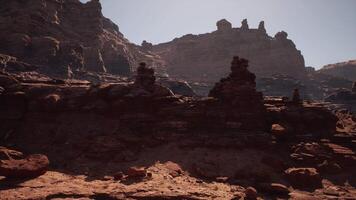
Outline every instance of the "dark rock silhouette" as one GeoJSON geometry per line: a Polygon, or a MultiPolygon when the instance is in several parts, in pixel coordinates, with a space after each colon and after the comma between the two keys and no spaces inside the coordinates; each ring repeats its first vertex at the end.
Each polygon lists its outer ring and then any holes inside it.
{"type": "Polygon", "coordinates": [[[225,32],[231,30],[232,28],[232,24],[228,21],[225,19],[221,19],[223,20],[218,21],[216,25],[217,25],[217,30],[221,32],[225,32]]]}

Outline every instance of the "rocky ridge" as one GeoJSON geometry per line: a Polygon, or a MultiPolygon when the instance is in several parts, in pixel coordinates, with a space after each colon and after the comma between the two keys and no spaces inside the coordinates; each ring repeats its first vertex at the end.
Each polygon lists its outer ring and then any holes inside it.
{"type": "Polygon", "coordinates": [[[177,38],[170,42],[154,45],[152,51],[162,57],[166,62],[168,72],[171,76],[181,78],[193,82],[215,82],[228,74],[228,68],[224,67],[224,63],[228,63],[229,59],[236,54],[248,59],[250,62],[250,68],[258,77],[269,76],[276,74],[283,74],[290,75],[301,78],[305,77],[305,68],[304,59],[300,51],[297,50],[294,43],[287,38],[287,33],[282,31],[278,33],[273,37],[268,35],[262,21],[257,29],[249,28],[247,20],[243,20],[241,28],[232,28],[231,23],[226,20],[222,20],[217,23],[217,30],[211,33],[196,35],[189,34],[179,38],[177,38]]]}
{"type": "Polygon", "coordinates": [[[356,131],[352,117],[339,113],[335,115],[323,104],[303,101],[294,102],[281,98],[262,98],[260,93],[256,92],[253,74],[248,71],[246,60],[235,57],[231,66],[232,71],[229,77],[218,83],[208,98],[196,98],[174,95],[169,89],[158,84],[153,69],[142,63],[138,68],[135,82],[107,83],[96,85],[80,82],[75,84],[53,80],[35,79],[24,83],[11,73],[1,73],[0,80],[2,89],[0,108],[0,130],[1,145],[7,146],[15,161],[9,161],[8,156],[1,157],[1,163],[22,162],[21,154],[10,149],[18,149],[28,154],[46,154],[50,162],[48,171],[36,178],[15,180],[9,178],[0,178],[0,196],[9,199],[84,199],[173,199],[219,199],[294,198],[327,198],[332,197],[351,198],[355,196],[353,169],[355,165],[354,140],[356,131]],[[249,105],[250,100],[256,101],[256,107],[250,109],[239,105],[249,105]],[[349,124],[350,129],[340,129],[338,124],[349,124]],[[229,92],[236,92],[238,99],[230,98],[229,92]],[[247,116],[257,116],[255,120],[247,116]]]}
{"type": "MultiPolygon", "coordinates": [[[[77,0],[66,0],[62,1],[54,0],[38,0],[34,1],[8,0],[1,1],[0,16],[0,53],[10,55],[24,62],[41,66],[41,69],[45,74],[60,77],[69,78],[77,77],[81,72],[97,72],[102,73],[106,72],[126,76],[130,75],[140,61],[145,61],[151,63],[158,58],[148,52],[142,52],[138,47],[127,40],[119,30],[118,26],[102,15],[100,2],[97,0],[90,1],[84,4],[77,0]]],[[[157,61],[155,65],[159,65],[159,61],[157,61]]]]}
{"type": "Polygon", "coordinates": [[[320,73],[331,75],[333,76],[347,79],[351,81],[355,81],[356,79],[356,60],[350,60],[350,61],[333,64],[330,64],[325,66],[319,70],[317,71],[320,73]]]}

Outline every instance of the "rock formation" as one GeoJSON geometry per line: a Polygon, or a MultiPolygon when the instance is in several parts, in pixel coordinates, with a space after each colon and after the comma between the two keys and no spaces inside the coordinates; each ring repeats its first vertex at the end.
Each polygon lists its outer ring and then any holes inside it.
{"type": "Polygon", "coordinates": [[[347,79],[351,81],[355,81],[356,79],[356,60],[350,60],[350,61],[333,64],[327,65],[322,68],[323,69],[318,70],[319,73],[331,75],[336,77],[343,78],[347,79]]]}
{"type": "Polygon", "coordinates": [[[167,88],[163,86],[156,84],[156,78],[154,74],[154,69],[146,66],[146,63],[140,63],[140,65],[137,69],[137,73],[133,87],[133,89],[130,93],[137,93],[137,95],[144,94],[162,97],[163,96],[172,96],[173,92],[167,88]]]}
{"type": "Polygon", "coordinates": [[[264,21],[262,21],[259,23],[258,30],[265,33],[266,33],[265,25],[264,21]]]}
{"type": "Polygon", "coordinates": [[[241,28],[231,28],[231,23],[226,20],[220,20],[217,24],[217,30],[211,33],[196,35],[189,34],[169,42],[156,45],[153,46],[153,52],[159,55],[162,59],[166,61],[167,71],[170,76],[173,77],[184,79],[190,82],[203,82],[214,83],[229,73],[229,68],[225,67],[225,63],[228,63],[230,58],[235,55],[239,55],[249,60],[251,71],[259,77],[271,76],[275,74],[281,74],[288,75],[302,79],[305,75],[305,68],[304,59],[299,50],[297,50],[293,42],[287,38],[287,34],[284,32],[277,33],[275,37],[268,36],[264,27],[264,22],[261,22],[258,29],[254,29],[249,27],[246,20],[243,21],[241,28]]]}
{"type": "Polygon", "coordinates": [[[325,101],[331,102],[334,103],[339,104],[340,107],[348,110],[352,112],[356,112],[356,82],[354,82],[351,89],[340,88],[340,89],[331,94],[327,97],[326,96],[325,101]]]}
{"type": "Polygon", "coordinates": [[[248,71],[248,60],[235,56],[231,64],[231,73],[228,77],[223,79],[218,83],[215,86],[210,92],[209,96],[214,97],[220,99],[225,102],[235,104],[233,103],[238,103],[242,102],[244,98],[249,100],[252,105],[256,103],[262,105],[262,93],[257,93],[255,89],[256,85],[255,80],[256,76],[252,73],[248,71]]]}
{"type": "Polygon", "coordinates": [[[248,60],[235,56],[231,64],[231,71],[230,75],[226,78],[221,79],[221,81],[216,84],[210,92],[208,96],[216,98],[223,102],[226,105],[228,105],[229,109],[233,108],[233,112],[237,112],[231,115],[243,121],[242,124],[251,124],[251,121],[255,121],[255,126],[263,129],[265,118],[264,114],[265,110],[263,103],[262,93],[256,91],[256,81],[255,83],[256,76],[252,73],[248,71],[248,60]]]}
{"type": "Polygon", "coordinates": [[[247,19],[244,19],[241,24],[241,30],[246,30],[244,31],[249,30],[249,27],[247,19]]]}
{"type": "Polygon", "coordinates": [[[351,116],[338,113],[339,119],[321,103],[303,102],[298,106],[283,98],[267,98],[263,100],[255,88],[255,76],[247,70],[248,61],[235,57],[231,66],[231,74],[216,85],[211,92],[211,97],[199,98],[191,98],[160,91],[167,91],[156,79],[154,70],[143,63],[137,68],[137,73],[134,81],[95,84],[85,81],[72,82],[50,78],[27,70],[27,66],[15,60],[9,61],[6,66],[12,68],[21,68],[23,73],[0,72],[0,88],[4,89],[0,97],[0,122],[0,145],[18,149],[27,154],[39,153],[47,155],[51,162],[51,167],[47,170],[48,162],[45,156],[35,156],[23,157],[23,153],[0,147],[0,178],[1,184],[0,197],[7,199],[40,199],[69,198],[97,199],[220,199],[266,198],[319,199],[329,198],[331,194],[338,198],[353,199],[356,189],[351,185],[333,184],[333,177],[347,182],[350,177],[354,177],[356,162],[353,144],[356,125],[351,116]],[[30,180],[14,181],[10,179],[5,179],[2,175],[9,177],[23,177],[30,180]],[[344,132],[336,132],[336,121],[338,126],[345,125],[344,132]],[[316,190],[307,192],[311,188],[316,190]]]}
{"type": "Polygon", "coordinates": [[[296,104],[300,104],[302,100],[301,101],[299,90],[297,87],[296,89],[294,89],[292,98],[292,102],[296,104]]]}
{"type": "Polygon", "coordinates": [[[25,1],[17,0],[5,0],[1,2],[0,15],[0,53],[7,54],[27,63],[44,66],[48,68],[46,72],[49,74],[60,75],[65,77],[69,74],[79,71],[106,72],[122,75],[129,75],[138,63],[138,60],[149,62],[150,58],[127,40],[120,32],[118,26],[108,19],[103,16],[101,12],[101,6],[98,0],[92,0],[84,4],[77,0],[66,0],[62,1],[48,0],[25,1]]]}
{"type": "MultiPolygon", "coordinates": [[[[7,152],[11,153],[16,151],[0,147],[0,151],[5,152],[5,154],[9,157],[4,159],[0,159],[0,176],[4,176],[8,178],[22,179],[35,178],[44,174],[47,170],[49,165],[49,161],[47,157],[44,155],[38,154],[28,155],[27,157],[23,157],[22,159],[15,159],[10,156],[7,152]]],[[[22,152],[18,152],[21,153],[21,157],[22,157],[22,152]]],[[[19,155],[18,153],[15,155],[19,155]]]]}
{"type": "Polygon", "coordinates": [[[221,19],[223,20],[218,21],[216,25],[217,26],[217,30],[220,32],[224,32],[229,31],[232,29],[232,24],[228,21],[225,19],[221,19]]]}

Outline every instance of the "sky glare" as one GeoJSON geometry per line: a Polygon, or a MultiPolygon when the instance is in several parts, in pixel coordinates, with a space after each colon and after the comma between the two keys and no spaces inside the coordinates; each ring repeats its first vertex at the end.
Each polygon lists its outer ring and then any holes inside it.
{"type": "Polygon", "coordinates": [[[247,17],[250,27],[256,28],[261,20],[265,21],[267,31],[269,35],[274,36],[277,32],[282,30],[286,31],[304,56],[307,66],[312,66],[318,68],[326,64],[356,59],[356,0],[101,0],[104,16],[108,17],[118,25],[122,33],[132,42],[140,44],[144,39],[155,44],[169,41],[175,38],[190,33],[197,34],[210,32],[216,29],[215,23],[220,19],[225,18],[231,22],[234,27],[239,27],[243,19],[247,17]]]}

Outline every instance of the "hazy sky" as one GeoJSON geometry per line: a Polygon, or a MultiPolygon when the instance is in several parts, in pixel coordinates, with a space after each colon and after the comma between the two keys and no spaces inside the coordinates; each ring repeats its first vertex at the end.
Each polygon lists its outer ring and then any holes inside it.
{"type": "Polygon", "coordinates": [[[242,19],[247,18],[249,22],[250,27],[257,27],[260,20],[264,20],[268,34],[274,36],[276,32],[283,30],[288,32],[289,36],[295,43],[298,49],[302,51],[307,66],[313,66],[317,68],[326,64],[352,59],[356,59],[356,0],[101,0],[104,15],[117,23],[122,33],[132,42],[139,44],[144,40],[154,43],[166,42],[185,34],[192,33],[196,34],[210,32],[216,29],[215,23],[220,19],[225,18],[232,22],[234,27],[240,27],[242,19]]]}

